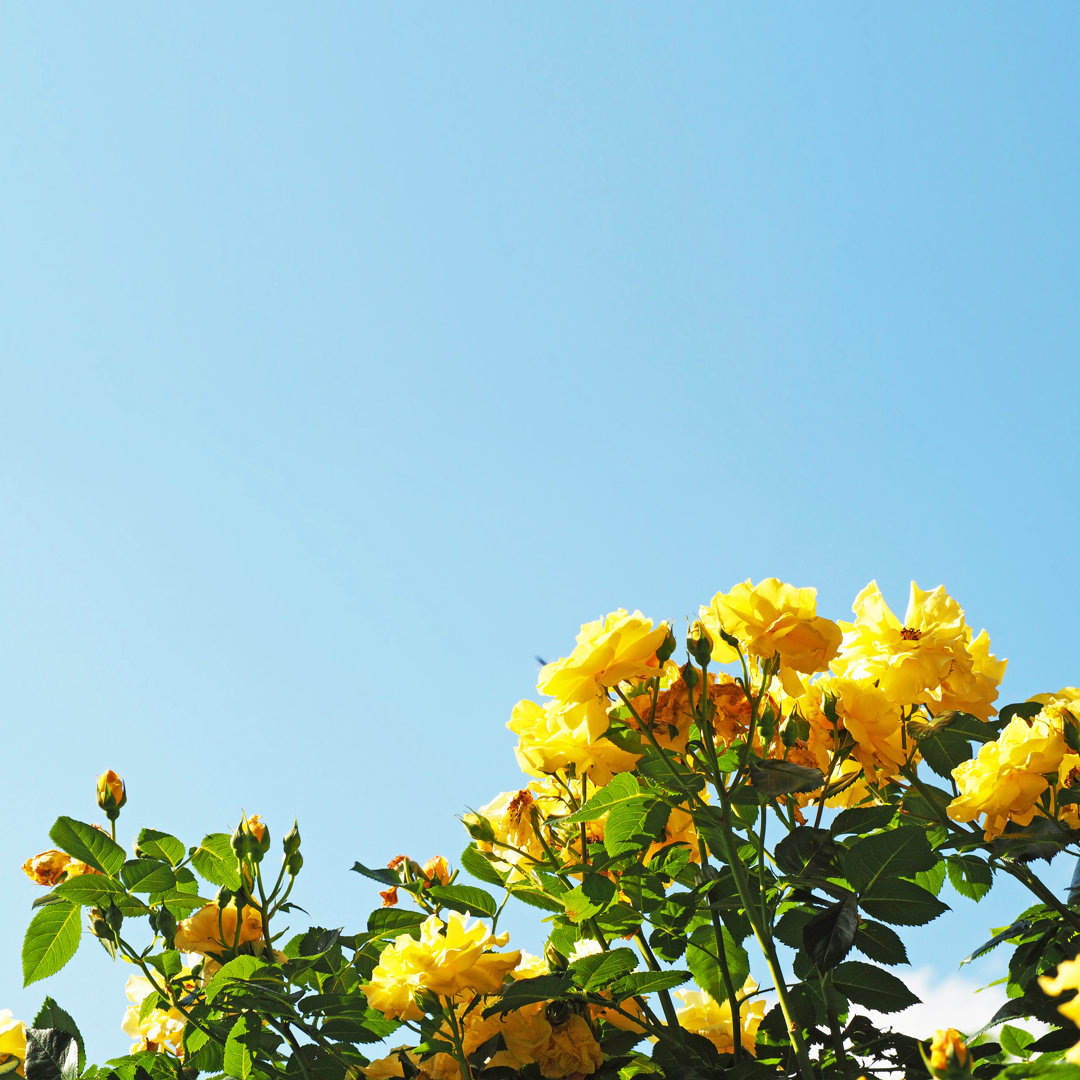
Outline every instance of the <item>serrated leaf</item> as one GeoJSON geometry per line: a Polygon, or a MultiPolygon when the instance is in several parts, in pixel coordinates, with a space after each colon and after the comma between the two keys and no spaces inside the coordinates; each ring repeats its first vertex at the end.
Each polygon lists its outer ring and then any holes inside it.
{"type": "Polygon", "coordinates": [[[946,877],[946,869],[943,861],[938,861],[929,869],[920,871],[912,876],[915,883],[934,895],[939,895],[946,877]]]}
{"type": "Polygon", "coordinates": [[[751,757],[748,763],[750,776],[750,782],[755,791],[764,798],[769,799],[782,795],[810,792],[821,788],[825,781],[824,773],[819,769],[800,765],[782,760],[768,760],[762,761],[751,757]]]}
{"type": "Polygon", "coordinates": [[[100,874],[81,874],[62,882],[55,887],[54,894],[66,901],[85,906],[103,906],[111,900],[119,901],[125,895],[123,889],[112,879],[100,874]]]}
{"type": "Polygon", "coordinates": [[[82,1035],[75,1020],[49,996],[47,996],[30,1026],[35,1029],[55,1029],[69,1034],[76,1040],[77,1052],[77,1071],[81,1074],[85,1066],[85,1050],[82,1035]]]}
{"type": "Polygon", "coordinates": [[[249,981],[258,971],[272,966],[267,961],[253,956],[242,955],[234,958],[223,965],[213,976],[205,989],[205,998],[208,1003],[212,1003],[216,997],[232,983],[236,981],[249,981]]]}
{"type": "Polygon", "coordinates": [[[992,872],[990,866],[985,861],[973,855],[962,854],[950,856],[945,863],[949,880],[955,890],[962,895],[977,902],[990,890],[992,883],[992,872]]]}
{"type": "Polygon", "coordinates": [[[909,963],[904,941],[890,927],[870,919],[860,919],[854,941],[854,947],[872,960],[889,966],[909,963]]]}
{"type": "Polygon", "coordinates": [[[571,970],[576,982],[586,991],[601,988],[634,970],[637,965],[637,958],[634,952],[627,948],[617,948],[612,950],[583,956],[573,964],[571,970]]]}
{"type": "MultiPolygon", "coordinates": [[[[727,1002],[727,993],[718,957],[715,932],[711,924],[696,928],[689,937],[685,958],[686,965],[698,986],[709,994],[719,1006],[727,1002]]],[[[747,953],[725,927],[721,927],[721,936],[726,962],[733,987],[737,991],[742,987],[749,974],[750,967],[747,953]]]]}
{"type": "Polygon", "coordinates": [[[829,831],[834,835],[854,834],[865,835],[890,824],[896,815],[895,806],[873,806],[848,808],[840,812],[833,821],[829,831]]]}
{"type": "Polygon", "coordinates": [[[823,877],[831,876],[839,865],[837,858],[843,850],[828,831],[807,826],[797,826],[777,844],[774,854],[777,864],[786,875],[797,877],[806,873],[823,877]]]}
{"type": "Polygon", "coordinates": [[[224,1054],[224,1069],[227,1075],[242,1080],[248,1080],[253,1070],[253,1060],[251,1052],[244,1039],[253,1031],[257,1029],[260,1022],[258,1018],[248,1014],[242,1014],[231,1029],[225,1045],[224,1054]]]}
{"type": "Polygon", "coordinates": [[[356,860],[351,870],[387,886],[400,886],[402,882],[398,873],[385,868],[370,868],[356,860]]]}
{"type": "Polygon", "coordinates": [[[665,803],[648,795],[617,804],[610,810],[604,826],[604,846],[607,854],[614,856],[646,847],[658,837],[662,837],[671,811],[665,803]]]}
{"type": "Polygon", "coordinates": [[[58,902],[42,909],[31,921],[26,932],[22,949],[22,967],[25,987],[60,970],[74,955],[78,948],[81,934],[81,910],[78,906],[65,902],[58,902]]]}
{"type": "Polygon", "coordinates": [[[948,910],[948,906],[933,895],[914,883],[898,879],[886,880],[879,877],[874,883],[872,890],[863,893],[859,899],[859,906],[871,917],[893,925],[924,925],[948,910]]]}
{"type": "Polygon", "coordinates": [[[204,837],[200,845],[190,851],[192,864],[197,872],[208,882],[234,890],[240,888],[240,879],[237,859],[231,848],[231,837],[224,833],[213,833],[204,837]]]}
{"type": "Polygon", "coordinates": [[[998,1038],[1003,1050],[1014,1057],[1025,1058],[1029,1055],[1030,1049],[1035,1040],[1034,1035],[1013,1025],[1006,1024],[1001,1028],[998,1038]]]}
{"type": "Polygon", "coordinates": [[[471,843],[462,853],[460,859],[461,868],[477,880],[500,887],[505,885],[505,875],[499,872],[493,864],[471,843]]]}
{"type": "Polygon", "coordinates": [[[833,968],[843,960],[852,946],[858,925],[858,913],[855,897],[848,897],[832,905],[812,918],[803,929],[803,944],[807,954],[820,972],[825,972],[833,968]]]}
{"type": "Polygon", "coordinates": [[[79,1075],[79,1060],[78,1041],[72,1033],[55,1028],[41,1029],[31,1028],[26,1031],[26,1054],[23,1065],[28,1080],[75,1080],[79,1075]]]}
{"type": "Polygon", "coordinates": [[[172,835],[144,827],[140,832],[135,845],[136,854],[140,857],[147,857],[166,862],[175,868],[184,860],[186,850],[182,841],[172,835]]]}
{"type": "Polygon", "coordinates": [[[496,1014],[501,1014],[537,1002],[552,1000],[563,997],[570,987],[569,975],[565,974],[550,974],[528,979],[517,980],[506,985],[498,1001],[484,1009],[483,1016],[487,1017],[496,1014]]]}
{"type": "Polygon", "coordinates": [[[883,1013],[899,1012],[920,1001],[901,980],[891,973],[875,966],[858,961],[848,961],[837,966],[832,973],[832,985],[852,1001],[865,1007],[883,1013]]]}
{"type": "Polygon", "coordinates": [[[120,870],[120,878],[130,892],[142,893],[163,892],[172,888],[175,884],[175,876],[169,863],[148,858],[130,860],[124,863],[120,870]]]}
{"type": "Polygon", "coordinates": [[[54,824],[49,834],[60,849],[109,876],[115,876],[124,862],[125,856],[124,850],[105,833],[89,824],[62,815],[54,824]]]}
{"type": "MultiPolygon", "coordinates": [[[[426,913],[396,908],[380,908],[372,912],[368,919],[367,928],[370,934],[405,933],[417,930],[427,917],[426,913]]],[[[309,955],[306,951],[303,955],[309,955]]]]}
{"type": "Polygon", "coordinates": [[[1030,930],[1032,925],[1031,921],[1025,919],[1016,921],[985,942],[960,962],[961,967],[989,952],[999,944],[1030,930]]]}
{"type": "Polygon", "coordinates": [[[692,977],[688,971],[675,970],[637,972],[627,975],[612,987],[612,992],[617,1001],[633,996],[639,996],[679,986],[692,977]]]}
{"type": "Polygon", "coordinates": [[[492,917],[498,909],[498,902],[486,891],[478,887],[454,884],[449,886],[439,885],[433,886],[425,890],[424,895],[437,904],[462,913],[467,913],[477,916],[492,917]]]}
{"type": "Polygon", "coordinates": [[[878,879],[909,876],[934,866],[938,858],[930,848],[925,830],[913,827],[902,827],[897,829],[857,839],[841,857],[844,875],[858,892],[870,890],[878,879]]]}
{"type": "Polygon", "coordinates": [[[564,823],[577,823],[593,821],[609,813],[612,808],[622,803],[642,798],[644,793],[638,780],[631,773],[617,773],[608,784],[601,788],[578,810],[564,819],[564,823]]]}
{"type": "Polygon", "coordinates": [[[598,914],[606,908],[616,896],[616,888],[613,882],[596,874],[586,874],[581,885],[571,890],[561,898],[567,915],[573,922],[581,922],[598,914]]]}

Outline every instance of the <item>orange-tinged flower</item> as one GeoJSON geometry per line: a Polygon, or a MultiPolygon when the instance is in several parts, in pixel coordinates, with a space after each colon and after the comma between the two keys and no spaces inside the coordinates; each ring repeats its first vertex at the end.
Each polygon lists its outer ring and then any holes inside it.
{"type": "Polygon", "coordinates": [[[261,938],[263,934],[262,920],[259,911],[249,906],[245,906],[238,930],[237,910],[234,904],[229,904],[223,909],[212,903],[204,906],[178,924],[173,946],[180,951],[200,953],[206,955],[217,955],[261,938]]]}
{"type": "Polygon", "coordinates": [[[551,1033],[547,1042],[540,1051],[537,1059],[542,1076],[554,1079],[570,1077],[584,1077],[592,1074],[604,1062],[604,1055],[587,1020],[574,1012],[565,1022],[551,1025],[551,1033]]]}
{"type": "Polygon", "coordinates": [[[58,850],[52,849],[28,859],[22,866],[23,872],[34,882],[41,885],[52,887],[63,881],[82,874],[99,873],[93,867],[58,850]]]}
{"type": "Polygon", "coordinates": [[[446,858],[438,854],[430,859],[422,866],[421,873],[427,885],[440,884],[445,885],[449,884],[450,874],[446,858]]]}
{"type": "Polygon", "coordinates": [[[639,611],[630,614],[623,608],[599,620],[583,625],[577,639],[578,644],[569,656],[545,665],[541,670],[537,686],[541,692],[565,702],[583,702],[604,694],[606,689],[628,680],[638,679],[660,674],[660,667],[656,653],[667,637],[669,627],[663,623],[656,626],[639,611]]]}
{"type": "Polygon", "coordinates": [[[501,989],[505,977],[520,961],[520,952],[497,953],[492,950],[505,944],[508,935],[492,936],[481,923],[467,924],[463,915],[450,911],[447,923],[432,914],[422,925],[419,940],[403,934],[384,948],[369,983],[362,988],[370,1004],[390,1018],[418,1021],[423,1015],[413,999],[417,990],[424,990],[445,997],[452,997],[464,991],[475,993],[494,993],[501,989]]]}
{"type": "Polygon", "coordinates": [[[120,776],[110,769],[97,778],[96,788],[97,802],[100,808],[104,810],[112,816],[126,803],[126,790],[124,782],[120,776]]]}
{"type": "Polygon", "coordinates": [[[726,593],[717,593],[708,606],[700,608],[700,619],[713,641],[713,658],[720,663],[733,662],[739,657],[736,649],[724,642],[720,634],[721,630],[738,639],[747,655],[764,661],[779,655],[781,681],[788,694],[799,695],[804,687],[799,674],[809,675],[826,669],[840,647],[842,634],[837,624],[816,614],[816,589],[794,587],[769,577],[755,586],[749,579],[726,593]]]}
{"type": "Polygon", "coordinates": [[[10,1010],[0,1010],[0,1066],[12,1057],[18,1059],[19,1063],[15,1073],[20,1076],[25,1076],[24,1068],[26,1055],[26,1036],[27,1026],[21,1021],[14,1019],[10,1010]]]}
{"type": "Polygon", "coordinates": [[[929,1056],[927,1062],[932,1075],[941,1078],[970,1075],[970,1068],[968,1064],[968,1048],[961,1034],[955,1029],[938,1029],[932,1037],[929,1056]]]}
{"type": "MultiPolygon", "coordinates": [[[[720,1053],[732,1053],[734,1049],[734,1026],[729,1002],[718,1003],[709,995],[700,990],[676,991],[675,995],[684,1005],[676,1011],[680,1024],[685,1029],[703,1036],[712,1042],[720,1053]]],[[[765,1002],[760,998],[748,1000],[749,996],[757,992],[757,984],[749,977],[739,993],[740,1044],[752,1055],[756,1055],[756,1034],[765,1013],[765,1002]]]]}
{"type": "Polygon", "coordinates": [[[519,736],[516,752],[519,765],[527,775],[539,777],[562,771],[573,765],[578,775],[587,775],[596,785],[604,785],[618,772],[632,771],[641,756],[621,749],[605,737],[609,724],[606,706],[600,699],[594,698],[584,702],[572,703],[554,701],[545,706],[524,699],[515,706],[507,726],[519,736]]]}
{"type": "Polygon", "coordinates": [[[396,906],[398,902],[398,890],[397,886],[392,886],[387,889],[379,892],[382,901],[381,906],[385,908],[396,906]]]}

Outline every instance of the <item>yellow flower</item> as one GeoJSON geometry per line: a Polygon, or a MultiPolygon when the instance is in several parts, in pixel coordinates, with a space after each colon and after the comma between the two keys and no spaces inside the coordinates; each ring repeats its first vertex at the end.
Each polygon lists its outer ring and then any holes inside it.
{"type": "MultiPolygon", "coordinates": [[[[1080,956],[1071,960],[1062,961],[1058,966],[1055,976],[1040,976],[1038,980],[1041,990],[1055,997],[1068,990],[1080,990],[1080,956]]],[[[1080,994],[1058,1007],[1058,1011],[1076,1025],[1080,1027],[1080,994]]],[[[1080,1066],[1080,1041],[1065,1054],[1067,1061],[1080,1066]]]]}
{"type": "Polygon", "coordinates": [[[1057,772],[1066,750],[1060,712],[1047,707],[1029,721],[1017,716],[1002,730],[997,739],[1001,767],[1042,774],[1057,772]]]}
{"type": "Polygon", "coordinates": [[[546,1044],[540,1049],[537,1059],[542,1075],[549,1078],[582,1077],[592,1074],[604,1062],[604,1055],[586,1018],[573,1012],[565,1022],[551,1025],[551,1032],[546,1044]]]}
{"type": "Polygon", "coordinates": [[[797,673],[810,674],[825,670],[840,647],[842,635],[838,624],[816,615],[816,590],[812,588],[797,588],[770,577],[753,586],[749,579],[726,593],[717,593],[708,606],[700,608],[700,619],[713,641],[712,657],[721,664],[737,660],[738,652],[721,639],[720,630],[738,639],[745,652],[751,657],[766,661],[779,654],[781,682],[788,694],[797,695],[803,691],[803,684],[797,673]]]}
{"type": "Polygon", "coordinates": [[[24,1068],[26,1053],[26,1035],[27,1027],[23,1022],[14,1019],[10,1010],[0,1010],[0,1065],[14,1057],[20,1061],[16,1071],[19,1076],[25,1076],[24,1068]]]}
{"type": "Polygon", "coordinates": [[[952,771],[960,794],[947,806],[947,813],[954,820],[968,823],[985,814],[983,825],[986,840],[1001,834],[1008,820],[1024,826],[1029,824],[1034,816],[1038,799],[1049,786],[1043,774],[1002,767],[998,742],[988,742],[981,747],[976,758],[963,763],[952,771]]]}
{"type": "Polygon", "coordinates": [[[578,776],[586,775],[597,785],[607,784],[615,773],[632,770],[641,756],[621,749],[605,737],[610,723],[603,700],[595,698],[574,704],[556,700],[545,706],[523,699],[515,706],[507,726],[519,736],[516,752],[519,765],[527,775],[539,777],[561,771],[573,764],[578,776]]]}
{"type": "Polygon", "coordinates": [[[497,953],[491,950],[506,944],[508,935],[492,936],[479,921],[469,926],[461,914],[450,911],[447,924],[433,914],[422,924],[419,941],[406,934],[398,937],[382,951],[369,983],[362,988],[370,1004],[388,1017],[406,1020],[420,1020],[423,1014],[414,1001],[414,994],[420,989],[445,997],[453,997],[461,992],[494,993],[500,990],[505,977],[520,961],[520,952],[497,953]]]}
{"type": "Polygon", "coordinates": [[[939,586],[928,593],[913,582],[905,619],[901,622],[886,605],[875,581],[861,590],[854,603],[855,623],[841,623],[844,633],[842,648],[830,665],[839,676],[876,683],[892,701],[904,707],[923,703],[937,710],[961,707],[985,720],[996,711],[990,703],[997,697],[997,685],[1006,665],[989,654],[989,640],[983,631],[973,642],[961,607],[939,586]]]}
{"type": "Polygon", "coordinates": [[[174,947],[180,951],[216,955],[249,942],[257,941],[263,934],[262,920],[259,911],[249,906],[244,907],[238,935],[236,906],[230,903],[223,909],[212,903],[204,906],[188,918],[179,923],[174,940],[174,947]]]}
{"type": "Polygon", "coordinates": [[[622,608],[599,620],[583,625],[577,639],[578,643],[570,656],[545,665],[541,670],[537,686],[541,692],[565,702],[583,702],[604,694],[606,689],[624,681],[657,675],[661,672],[656,653],[667,637],[668,627],[663,623],[654,628],[651,621],[639,611],[629,614],[622,608]]]}
{"type": "Polygon", "coordinates": [[[433,855],[420,869],[420,873],[427,885],[450,885],[450,868],[446,864],[446,857],[442,855],[433,855]]]}
{"type": "Polygon", "coordinates": [[[30,858],[22,866],[23,872],[34,882],[41,885],[51,887],[78,875],[99,873],[93,867],[60,851],[53,849],[30,858]]]}
{"type": "Polygon", "coordinates": [[[928,1062],[928,1066],[933,1076],[938,1077],[961,1076],[970,1074],[968,1063],[968,1048],[961,1034],[955,1029],[938,1029],[932,1037],[928,1062]]]}
{"type": "MultiPolygon", "coordinates": [[[[732,1053],[734,1049],[734,1028],[730,1005],[726,1000],[720,1005],[709,995],[700,990],[674,991],[675,995],[684,1004],[676,1013],[681,1027],[710,1039],[720,1053],[732,1053]]],[[[749,977],[739,993],[740,1043],[751,1055],[756,1055],[756,1034],[765,1013],[765,1001],[759,998],[752,1001],[746,999],[757,992],[757,984],[749,977]]]]}
{"type": "Polygon", "coordinates": [[[145,998],[155,992],[150,980],[140,975],[130,975],[126,984],[126,994],[130,1003],[124,1014],[122,1030],[135,1041],[131,1049],[132,1053],[147,1050],[155,1052],[168,1052],[176,1055],[180,1054],[186,1018],[175,1006],[164,1009],[156,1007],[143,1016],[141,1007],[145,998]]]}

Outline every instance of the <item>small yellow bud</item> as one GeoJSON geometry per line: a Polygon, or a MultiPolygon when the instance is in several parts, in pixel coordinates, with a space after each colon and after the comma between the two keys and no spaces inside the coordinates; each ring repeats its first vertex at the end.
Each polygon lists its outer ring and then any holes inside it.
{"type": "Polygon", "coordinates": [[[110,820],[115,820],[120,810],[126,803],[126,787],[123,779],[110,769],[98,777],[96,788],[98,805],[106,814],[110,820]]]}

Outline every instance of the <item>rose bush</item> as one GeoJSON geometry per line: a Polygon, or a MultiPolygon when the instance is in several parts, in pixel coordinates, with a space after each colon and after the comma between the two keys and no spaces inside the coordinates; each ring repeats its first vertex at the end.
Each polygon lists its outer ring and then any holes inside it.
{"type": "Polygon", "coordinates": [[[1068,688],[995,709],[1004,666],[945,590],[912,588],[906,615],[898,619],[873,582],[856,597],[850,624],[819,615],[815,590],[769,580],[739,584],[702,606],[679,659],[672,627],[622,609],[583,626],[570,653],[539,671],[540,701],[521,700],[510,715],[524,783],[462,815],[470,840],[454,870],[441,855],[422,863],[401,854],[385,868],[352,867],[378,884],[381,901],[361,930],[309,928],[286,939],[282,927],[303,859],[296,825],[280,841],[280,864],[271,870],[272,833],[258,816],[243,817],[232,835],[213,832],[191,847],[167,833],[143,828],[129,853],[116,841],[116,822],[129,797],[122,778],[106,771],[95,792],[109,828],[62,816],[49,834],[56,848],[26,860],[25,873],[45,888],[23,942],[24,982],[58,971],[79,947],[83,920],[105,950],[134,964],[123,1025],[134,1041],[130,1056],[87,1066],[76,1021],[50,999],[30,1025],[0,1015],[0,1070],[36,1080],[194,1080],[199,1076],[469,1080],[613,1077],[851,1080],[864,1076],[1080,1077],[1076,1002],[1054,998],[1080,988],[1080,909],[1039,880],[1038,861],[1080,853],[1080,691],[1068,688]],[[917,1000],[892,968],[908,960],[900,931],[940,917],[942,883],[977,902],[1003,874],[1026,885],[1034,902],[982,948],[1010,947],[1007,1002],[980,1032],[930,1031],[923,1042],[870,1021],[863,1010],[896,1013],[917,1000]],[[509,900],[532,906],[548,927],[543,958],[513,949],[497,925],[509,900]]]}

